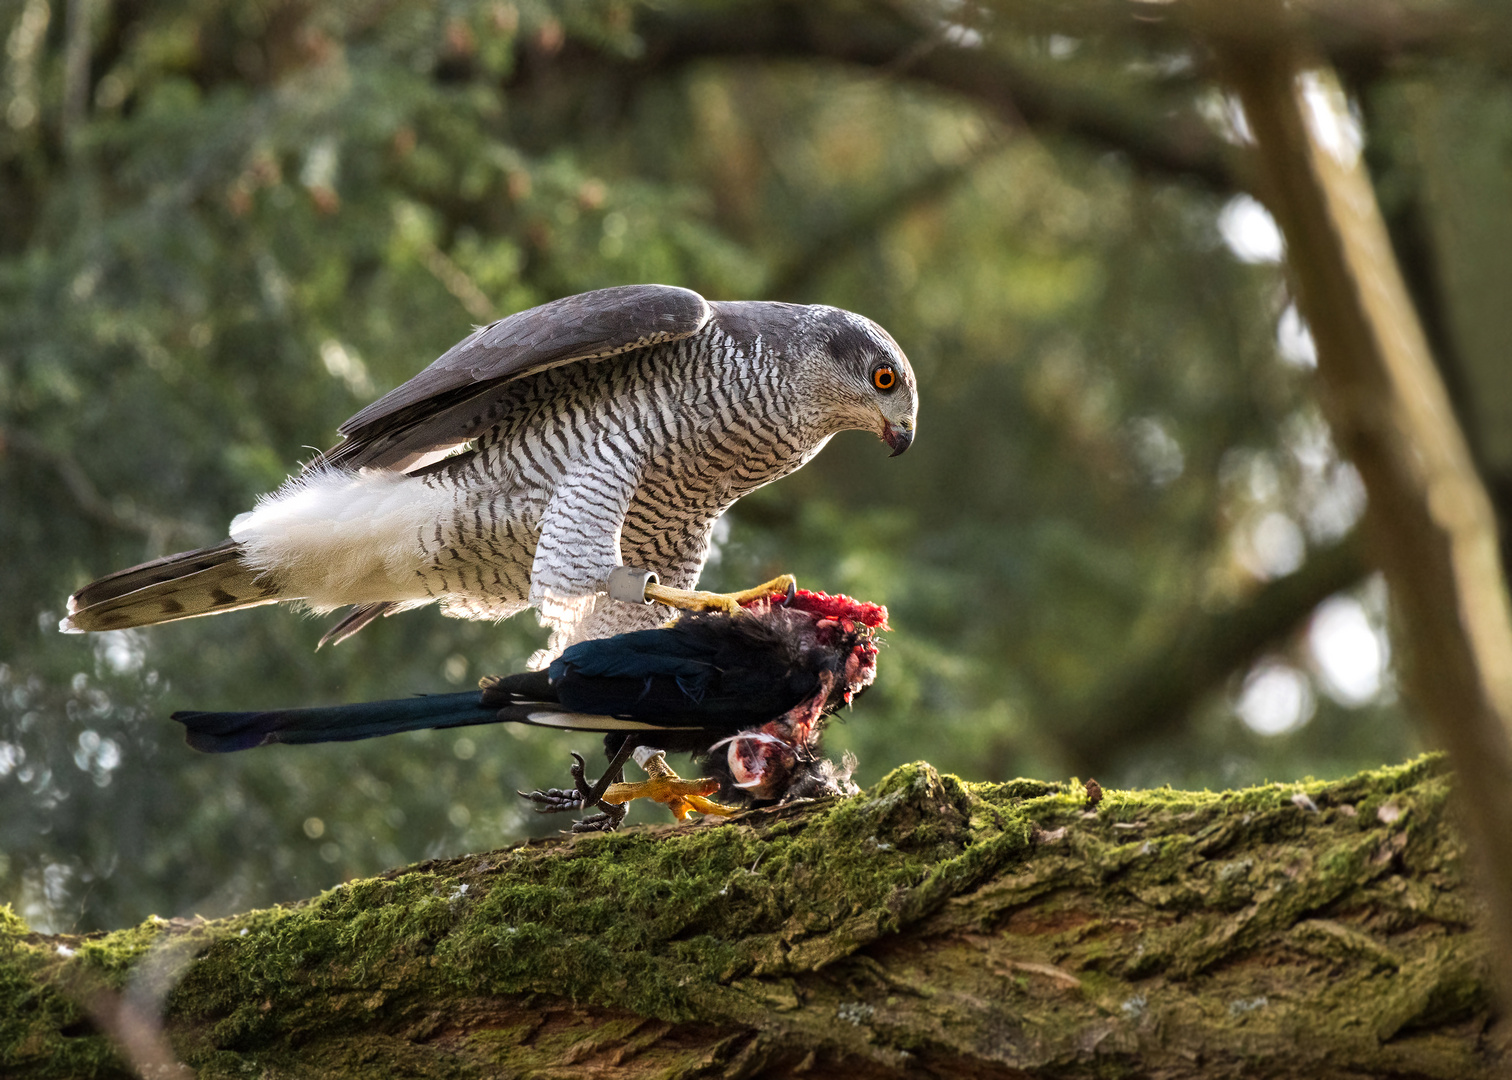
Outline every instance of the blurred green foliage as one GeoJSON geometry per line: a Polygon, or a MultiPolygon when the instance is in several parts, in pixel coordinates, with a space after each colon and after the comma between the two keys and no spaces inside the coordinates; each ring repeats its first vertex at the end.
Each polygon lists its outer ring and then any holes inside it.
{"type": "MultiPolygon", "coordinates": [[[[856,749],[864,783],[915,757],[977,780],[1095,766],[1101,782],[1208,785],[1346,772],[1416,750],[1385,671],[1368,696],[1331,695],[1305,639],[1278,642],[1299,699],[1288,734],[1258,735],[1234,711],[1240,682],[1201,700],[1180,737],[1151,741],[1084,706],[1194,613],[1236,604],[1353,524],[1359,497],[1310,400],[1305,346],[1276,343],[1288,299],[1275,261],[1243,262],[1222,236],[1228,195],[1148,177],[1121,154],[1009,128],[980,106],[898,76],[804,61],[711,60],[637,72],[636,12],[621,4],[266,5],[239,0],[136,6],[17,0],[0,7],[0,206],[0,546],[0,892],[40,928],[119,926],[150,913],[208,915],[303,895],[348,876],[561,828],[526,812],[514,789],[560,782],[570,750],[596,740],[505,726],[207,758],[185,748],[170,711],[361,700],[471,684],[480,674],[517,669],[544,637],[529,615],[495,627],[411,612],[315,654],[322,626],[292,611],[268,608],[139,631],[69,638],[55,632],[67,593],[102,572],[210,541],[369,399],[412,375],[476,324],[560,295],[634,280],[684,284],[712,297],[828,302],[877,317],[908,351],[921,380],[921,436],[897,462],[862,434],[842,435],[813,465],[736,506],[705,583],[738,587],[788,569],[805,584],[887,603],[894,618],[877,685],[835,729],[831,749],[856,749]],[[1106,727],[1097,761],[1068,760],[1056,733],[1081,722],[1106,727]],[[605,57],[603,64],[554,65],[575,49],[605,57]]],[[[1062,52],[1082,79],[1125,63],[1030,37],[1013,45],[1048,62],[1062,52]]],[[[1385,601],[1367,588],[1362,610],[1380,634],[1385,601]]]]}

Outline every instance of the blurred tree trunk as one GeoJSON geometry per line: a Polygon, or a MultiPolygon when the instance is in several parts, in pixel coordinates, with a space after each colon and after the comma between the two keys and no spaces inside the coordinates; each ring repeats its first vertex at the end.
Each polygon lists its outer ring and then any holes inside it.
{"type": "Polygon", "coordinates": [[[1499,516],[1504,567],[1512,564],[1512,378],[1508,378],[1507,342],[1512,339],[1512,311],[1505,301],[1512,289],[1512,177],[1505,166],[1512,146],[1512,89],[1473,69],[1435,70],[1435,76],[1384,87],[1364,97],[1373,144],[1367,149],[1379,184],[1398,257],[1478,467],[1499,516]]]}
{"type": "Polygon", "coordinates": [[[1512,785],[1512,618],[1500,560],[1495,517],[1400,273],[1361,157],[1342,130],[1328,131],[1327,108],[1308,101],[1304,73],[1325,89],[1333,80],[1286,32],[1278,8],[1251,4],[1240,12],[1212,9],[1210,30],[1223,55],[1227,79],[1241,101],[1256,143],[1252,159],[1263,196],[1287,239],[1287,266],[1317,343],[1320,399],[1340,449],[1359,469],[1369,497],[1364,527],[1367,547],[1386,577],[1403,633],[1405,686],[1426,727],[1451,756],[1465,794],[1465,823],[1482,871],[1491,914],[1491,940],[1505,1001],[1512,1001],[1512,860],[1505,847],[1512,830],[1512,805],[1504,796],[1512,785]]]}
{"type": "Polygon", "coordinates": [[[1280,785],[1230,793],[1106,792],[1093,809],[1081,784],[964,785],[921,764],[902,768],[856,799],[749,814],[732,822],[545,841],[352,881],[306,903],[218,920],[157,920],[103,937],[28,935],[13,915],[0,925],[0,1071],[11,1077],[128,1075],[111,1046],[130,1045],[139,1069],[163,1075],[173,1054],[203,1076],[840,1076],[1483,1077],[1512,1061],[1501,1024],[1488,1016],[1485,954],[1462,873],[1461,846],[1445,814],[1450,784],[1440,762],[1427,760],[1330,784],[1280,785]]]}

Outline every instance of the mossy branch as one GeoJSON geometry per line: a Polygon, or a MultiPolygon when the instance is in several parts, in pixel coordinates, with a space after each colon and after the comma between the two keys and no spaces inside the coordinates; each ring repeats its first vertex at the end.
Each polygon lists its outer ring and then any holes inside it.
{"type": "Polygon", "coordinates": [[[154,1001],[171,1052],[202,1076],[749,1076],[809,1070],[812,1075],[1134,1076],[1487,1077],[1510,1060],[1500,1026],[1489,1026],[1484,952],[1461,871],[1461,846],[1445,815],[1450,783],[1432,758],[1334,783],[1307,782],[1224,793],[1106,792],[1094,809],[1080,784],[965,785],[922,764],[903,767],[857,798],[745,815],[726,823],[532,842],[499,852],[429,863],[343,885],[307,902],[214,921],[153,919],[132,929],[91,937],[33,935],[5,908],[0,926],[0,1072],[13,1077],[125,1077],[120,1020],[154,1001]]]}

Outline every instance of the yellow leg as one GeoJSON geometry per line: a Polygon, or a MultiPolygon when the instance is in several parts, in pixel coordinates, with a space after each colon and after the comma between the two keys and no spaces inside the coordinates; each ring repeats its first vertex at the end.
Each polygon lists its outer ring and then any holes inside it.
{"type": "Polygon", "coordinates": [[[645,598],[680,609],[696,611],[718,610],[733,613],[740,610],[743,603],[780,593],[785,593],[797,583],[792,574],[784,574],[756,587],[733,593],[716,593],[698,590],[682,590],[656,584],[647,584],[645,588],[645,598]]]}
{"type": "Polygon", "coordinates": [[[684,780],[666,763],[664,755],[658,753],[646,760],[644,767],[650,777],[647,781],[613,784],[606,791],[603,797],[604,801],[622,805],[638,798],[647,798],[668,806],[679,821],[685,820],[690,812],[721,816],[728,816],[738,812],[738,808],[714,802],[706,797],[718,790],[718,781],[712,779],[684,780]]]}

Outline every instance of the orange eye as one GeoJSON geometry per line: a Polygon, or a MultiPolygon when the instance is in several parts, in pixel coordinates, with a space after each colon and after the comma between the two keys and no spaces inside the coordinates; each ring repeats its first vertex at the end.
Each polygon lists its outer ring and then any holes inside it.
{"type": "Polygon", "coordinates": [[[879,390],[886,391],[893,389],[897,381],[895,370],[888,366],[880,366],[872,374],[873,385],[879,390]]]}

